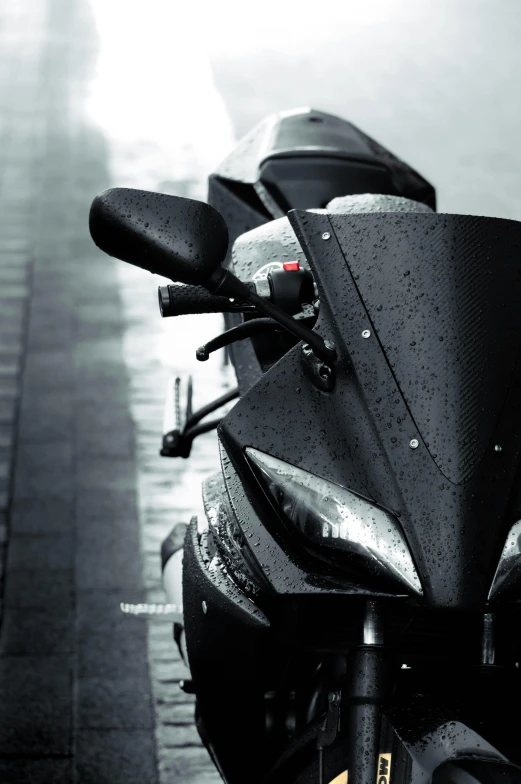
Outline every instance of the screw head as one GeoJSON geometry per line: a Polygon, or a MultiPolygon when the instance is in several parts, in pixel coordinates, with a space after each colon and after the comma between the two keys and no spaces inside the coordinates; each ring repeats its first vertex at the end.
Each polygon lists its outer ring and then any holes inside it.
{"type": "Polygon", "coordinates": [[[329,367],[325,364],[321,365],[318,372],[320,377],[325,380],[329,379],[331,375],[331,371],[329,367]]]}
{"type": "Polygon", "coordinates": [[[208,613],[207,612],[207,603],[204,601],[202,601],[202,609],[204,614],[208,613]]]}
{"type": "Polygon", "coordinates": [[[419,443],[418,439],[414,438],[410,440],[409,444],[410,448],[414,449],[418,448],[419,444],[419,443]]]}
{"type": "Polygon", "coordinates": [[[502,449],[501,445],[497,444],[496,444],[494,448],[495,452],[501,452],[502,450],[502,449]]]}
{"type": "Polygon", "coordinates": [[[366,329],[364,330],[363,330],[361,334],[364,339],[368,339],[371,335],[371,334],[370,330],[366,329]]]}
{"type": "Polygon", "coordinates": [[[330,239],[331,235],[330,232],[327,231],[322,233],[322,239],[326,241],[330,239]]]}

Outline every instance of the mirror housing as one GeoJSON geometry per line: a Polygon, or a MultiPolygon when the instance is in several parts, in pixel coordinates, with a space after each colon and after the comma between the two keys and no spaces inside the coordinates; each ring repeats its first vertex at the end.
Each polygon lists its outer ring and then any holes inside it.
{"type": "Polygon", "coordinates": [[[109,255],[175,281],[193,285],[204,285],[225,259],[228,245],[228,230],[224,220],[218,211],[206,203],[175,196],[128,188],[113,188],[100,193],[92,203],[89,219],[91,237],[99,248],[109,255]]]}

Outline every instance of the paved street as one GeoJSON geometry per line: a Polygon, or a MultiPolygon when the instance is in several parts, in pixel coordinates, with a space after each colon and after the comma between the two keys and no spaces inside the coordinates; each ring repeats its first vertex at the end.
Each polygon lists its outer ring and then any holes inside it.
{"type": "Polygon", "coordinates": [[[27,3],[7,2],[2,5],[2,116],[3,120],[0,263],[3,275],[11,274],[14,282],[2,287],[2,323],[7,322],[2,347],[2,392],[16,392],[17,421],[6,423],[6,433],[14,434],[14,449],[6,449],[9,538],[0,655],[0,781],[5,782],[112,782],[157,780],[153,709],[148,668],[146,626],[120,617],[118,599],[124,589],[142,598],[139,528],[135,487],[135,450],[128,404],[128,385],[119,332],[111,327],[121,310],[115,265],[94,253],[85,231],[89,195],[108,184],[103,139],[83,122],[78,108],[94,49],[86,4],[57,0],[27,3]]]}
{"type": "MultiPolygon", "coordinates": [[[[143,327],[145,343],[155,337],[145,324],[160,323],[155,300],[145,296],[141,306],[142,279],[125,278],[120,265],[97,252],[87,233],[88,208],[93,195],[110,185],[106,144],[99,131],[85,117],[82,109],[98,46],[90,6],[86,0],[6,0],[0,11],[0,413],[0,540],[4,594],[0,643],[0,778],[1,784],[28,782],[154,783],[159,781],[212,782],[219,780],[193,728],[193,700],[178,688],[185,671],[173,646],[171,625],[122,616],[119,602],[161,601],[159,543],[172,525],[172,475],[181,488],[183,473],[158,457],[165,379],[152,351],[138,350],[128,334],[143,327]]],[[[213,469],[215,455],[204,445],[198,471],[213,469]]],[[[193,498],[176,503],[185,520],[193,498]]]]}

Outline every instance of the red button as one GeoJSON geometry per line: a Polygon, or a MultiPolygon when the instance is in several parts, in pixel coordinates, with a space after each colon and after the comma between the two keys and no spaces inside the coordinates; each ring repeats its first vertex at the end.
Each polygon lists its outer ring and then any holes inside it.
{"type": "Polygon", "coordinates": [[[299,261],[291,261],[293,262],[289,262],[283,263],[283,269],[286,271],[299,271],[300,269],[300,265],[299,261]]]}

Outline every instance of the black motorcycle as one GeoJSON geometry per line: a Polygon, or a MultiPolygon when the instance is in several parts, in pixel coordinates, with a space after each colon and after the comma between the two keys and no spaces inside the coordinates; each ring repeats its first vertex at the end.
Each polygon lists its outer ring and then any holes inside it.
{"type": "Polygon", "coordinates": [[[164,437],[162,454],[186,458],[196,435],[217,425],[223,470],[202,485],[208,528],[200,534],[193,518],[184,539],[183,573],[184,626],[175,632],[189,662],[200,734],[227,784],[348,784],[521,782],[521,736],[516,708],[520,694],[521,504],[521,363],[521,225],[515,221],[435,213],[435,190],[419,175],[350,124],[321,112],[300,110],[271,117],[247,136],[210,179],[209,204],[137,190],[112,189],[94,199],[89,223],[95,243],[107,253],[176,281],[159,292],[162,314],[225,312],[227,329],[197,351],[199,361],[225,346],[237,372],[238,388],[197,412],[177,401],[178,425],[164,437]],[[236,397],[240,398],[223,419],[207,421],[208,415],[236,397]]]}

